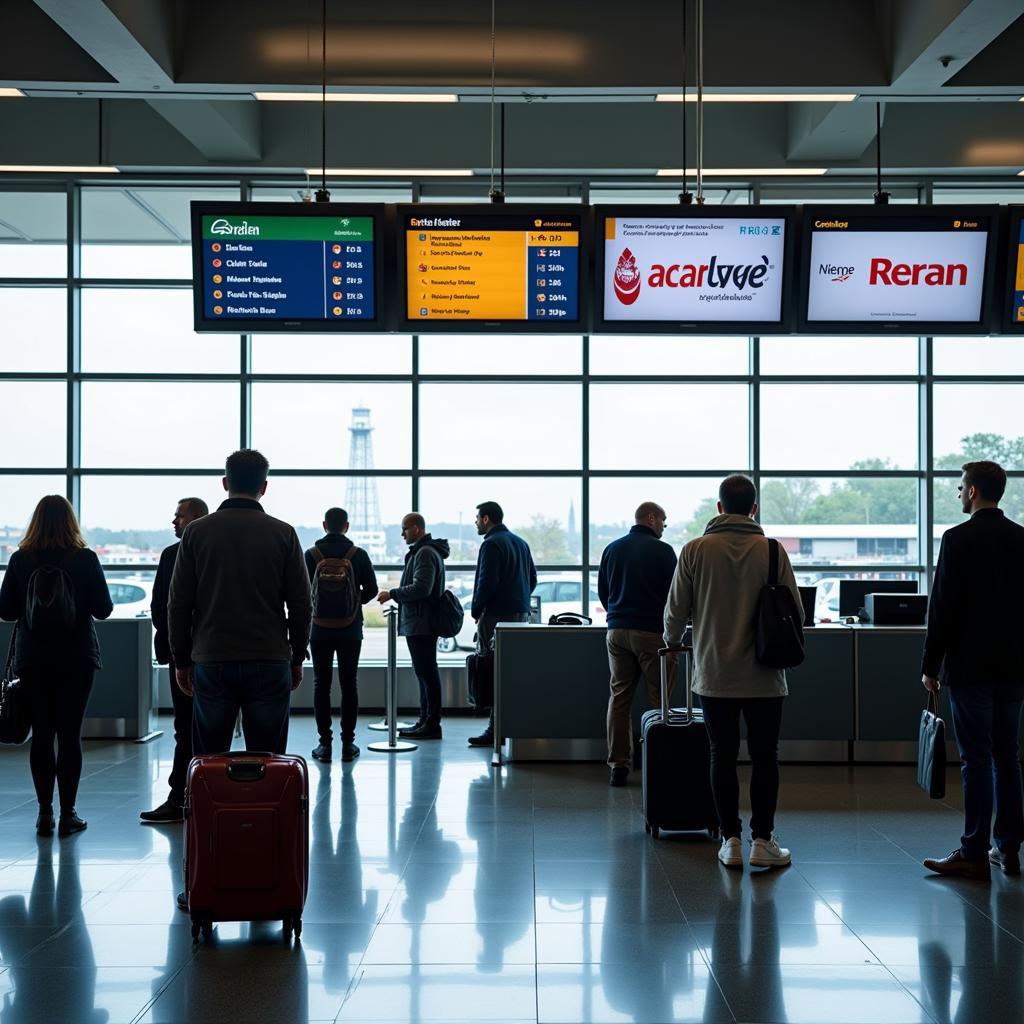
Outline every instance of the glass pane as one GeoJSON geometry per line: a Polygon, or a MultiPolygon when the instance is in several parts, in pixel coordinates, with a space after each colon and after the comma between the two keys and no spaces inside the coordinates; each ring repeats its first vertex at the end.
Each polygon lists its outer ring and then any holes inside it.
{"type": "Polygon", "coordinates": [[[156,383],[140,382],[83,382],[82,387],[82,465],[89,467],[174,467],[223,467],[226,456],[239,447],[239,386],[231,383],[156,383]]]}
{"type": "Polygon", "coordinates": [[[107,569],[104,573],[113,605],[112,618],[129,618],[149,616],[156,570],[127,570],[107,569]]]}
{"type": "Polygon", "coordinates": [[[601,335],[590,337],[590,374],[597,375],[633,376],[640,375],[747,375],[749,371],[749,337],[690,337],[601,335]]]}
{"type": "Polygon", "coordinates": [[[0,381],[0,437],[6,439],[0,457],[0,465],[7,467],[63,467],[66,463],[67,385],[60,381],[0,381]]]}
{"type": "Polygon", "coordinates": [[[63,288],[0,288],[0,323],[3,327],[0,337],[0,364],[5,372],[33,371],[62,372],[66,367],[67,343],[67,291],[63,288]]]}
{"type": "Polygon", "coordinates": [[[475,563],[480,542],[474,523],[477,505],[488,500],[497,501],[503,508],[505,525],[529,542],[536,564],[579,564],[581,543],[578,526],[581,492],[580,479],[573,477],[530,478],[491,477],[487,478],[439,478],[423,477],[420,481],[420,508],[433,535],[447,538],[452,546],[451,564],[475,563]]]}
{"type": "Polygon", "coordinates": [[[780,540],[794,564],[837,564],[852,565],[886,563],[920,564],[917,533],[918,511],[917,480],[910,478],[855,478],[851,479],[769,478],[761,481],[760,520],[767,534],[780,540]]]}
{"type": "Polygon", "coordinates": [[[743,468],[749,464],[749,387],[744,384],[593,384],[590,390],[590,462],[593,469],[647,469],[678,470],[743,468]]]}
{"type": "Polygon", "coordinates": [[[686,541],[701,535],[708,521],[717,514],[716,506],[719,478],[676,478],[596,477],[590,479],[590,563],[598,564],[605,547],[612,541],[626,534],[634,524],[634,511],[642,501],[655,501],[664,508],[667,516],[665,532],[662,539],[679,552],[686,541]]]}
{"type": "Polygon", "coordinates": [[[66,238],[66,199],[62,193],[0,192],[0,276],[21,277],[66,277],[68,268],[66,238]]]}
{"type": "Polygon", "coordinates": [[[403,469],[411,467],[411,387],[407,384],[257,383],[252,386],[252,444],[263,452],[275,468],[403,469]]]}
{"type": "Polygon", "coordinates": [[[238,189],[212,189],[121,187],[96,187],[82,189],[82,277],[90,278],[190,279],[192,274],[190,235],[190,200],[237,200],[238,189]]]}
{"type": "Polygon", "coordinates": [[[219,475],[199,476],[90,476],[86,474],[81,477],[81,523],[86,539],[104,565],[133,564],[157,564],[162,549],[175,541],[171,522],[178,502],[185,497],[203,498],[212,511],[226,497],[219,475]]]}
{"type": "Polygon", "coordinates": [[[378,373],[392,375],[411,373],[411,337],[406,335],[317,335],[299,334],[285,335],[259,334],[252,337],[251,345],[253,373],[262,374],[309,374],[346,375],[378,373]]]}
{"type": "Polygon", "coordinates": [[[48,494],[66,494],[66,478],[62,475],[5,475],[0,475],[0,564],[6,564],[23,536],[36,505],[41,497],[48,494]]]}
{"type": "Polygon", "coordinates": [[[192,292],[187,289],[136,289],[86,288],[82,291],[82,365],[85,372],[237,373],[240,369],[240,344],[238,335],[198,335],[193,332],[192,292]]]}
{"type": "Polygon", "coordinates": [[[787,385],[765,384],[761,390],[761,461],[765,469],[854,469],[859,470],[912,469],[917,467],[918,395],[916,384],[801,384],[787,385]]]}
{"type": "Polygon", "coordinates": [[[763,337],[760,343],[761,372],[766,375],[864,375],[871,374],[916,375],[918,371],[918,339],[914,337],[763,337]]]}
{"type": "Polygon", "coordinates": [[[937,337],[933,339],[933,372],[937,375],[989,376],[1024,375],[1024,345],[1019,338],[1011,337],[974,338],[937,337]]]}
{"type": "Polygon", "coordinates": [[[427,335],[419,339],[419,370],[425,374],[477,374],[482,375],[515,374],[576,375],[582,372],[582,339],[577,336],[562,337],[548,336],[510,336],[492,337],[427,335]]]}
{"type": "Polygon", "coordinates": [[[1024,421],[1021,417],[1021,404],[1024,400],[1024,385],[976,384],[960,385],[938,384],[933,388],[935,469],[959,469],[965,461],[989,459],[999,463],[1007,470],[1024,469],[1024,421]]]}
{"type": "MultiPolygon", "coordinates": [[[[969,516],[963,512],[957,489],[960,476],[936,478],[933,483],[934,519],[933,542],[936,557],[942,535],[948,528],[964,522],[969,516]]],[[[1024,523],[1024,478],[1010,476],[1000,507],[1008,517],[1019,523],[1024,523]]]]}
{"type": "Polygon", "coordinates": [[[272,468],[267,491],[262,503],[268,513],[293,525],[304,547],[309,547],[324,534],[322,523],[325,510],[337,505],[348,510],[351,525],[348,536],[369,555],[374,565],[402,563],[407,549],[401,538],[400,520],[411,510],[411,479],[407,477],[308,477],[274,476],[272,468]]]}
{"type": "Polygon", "coordinates": [[[581,413],[580,386],[573,384],[424,384],[420,391],[420,462],[422,467],[436,469],[556,469],[575,468],[581,466],[581,413]]]}

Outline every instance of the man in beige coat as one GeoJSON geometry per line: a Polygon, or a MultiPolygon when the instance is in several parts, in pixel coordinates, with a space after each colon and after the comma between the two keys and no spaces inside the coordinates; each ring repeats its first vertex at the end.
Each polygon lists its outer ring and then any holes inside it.
{"type": "MultiPolygon", "coordinates": [[[[688,620],[693,619],[694,670],[693,691],[700,696],[711,747],[711,782],[724,837],[718,857],[728,867],[743,866],[737,768],[741,713],[747,725],[747,744],[752,764],[750,793],[752,845],[751,866],[776,867],[790,864],[790,851],[780,847],[773,833],[779,786],[778,746],[783,700],[788,691],[784,671],[760,665],[755,656],[755,622],[760,592],[768,581],[769,544],[756,520],[756,488],[748,477],[737,475],[724,479],[719,487],[718,516],[709,521],[703,536],[687,543],[681,552],[665,610],[664,638],[667,644],[680,643],[688,620]]],[[[778,581],[792,591],[796,609],[802,606],[789,557],[779,545],[778,581]]]]}

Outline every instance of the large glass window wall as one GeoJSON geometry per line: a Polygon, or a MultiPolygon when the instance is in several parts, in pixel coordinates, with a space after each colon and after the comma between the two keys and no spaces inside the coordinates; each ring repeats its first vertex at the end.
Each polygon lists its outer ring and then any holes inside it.
{"type": "MultiPolygon", "coordinates": [[[[0,569],[16,546],[40,494],[68,495],[117,590],[119,615],[145,612],[159,551],[173,540],[170,521],[177,499],[195,494],[217,505],[224,456],[237,446],[259,446],[272,463],[266,510],[294,524],[304,546],[316,540],[325,508],[342,504],[352,515],[352,537],[371,554],[383,587],[397,583],[405,552],[398,525],[404,513],[417,508],[450,544],[449,585],[469,605],[478,544],[474,506],[486,499],[502,503],[509,526],[529,539],[538,565],[542,613],[583,609],[602,622],[595,573],[606,544],[627,531],[640,501],[657,500],[668,510],[667,539],[677,550],[714,515],[717,483],[726,472],[750,472],[759,486],[762,523],[787,546],[801,583],[819,583],[821,615],[838,580],[849,575],[929,578],[943,530],[962,519],[955,496],[960,464],[967,459],[995,457],[1012,473],[1005,506],[1016,519],[1024,515],[1024,433],[1018,411],[1024,388],[1024,357],[1013,339],[941,338],[556,337],[195,335],[191,328],[188,201],[222,196],[301,201],[301,187],[113,185],[0,186],[0,569]]],[[[383,619],[369,606],[366,657],[383,656],[383,619]]],[[[336,191],[335,199],[409,201],[411,191],[336,191]]],[[[446,657],[461,658],[474,637],[469,619],[461,635],[442,644],[446,657]]],[[[814,197],[765,188],[758,198],[791,202],[814,197]]],[[[591,200],[617,201],[611,188],[591,200]]]]}

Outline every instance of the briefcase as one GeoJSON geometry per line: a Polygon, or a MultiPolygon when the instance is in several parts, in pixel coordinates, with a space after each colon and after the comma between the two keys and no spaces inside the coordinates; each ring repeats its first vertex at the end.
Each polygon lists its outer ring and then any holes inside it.
{"type": "Polygon", "coordinates": [[[942,799],[945,795],[946,761],[945,730],[945,722],[937,715],[938,705],[936,694],[930,691],[926,708],[922,711],[919,730],[917,772],[917,783],[932,799],[942,799]]]}

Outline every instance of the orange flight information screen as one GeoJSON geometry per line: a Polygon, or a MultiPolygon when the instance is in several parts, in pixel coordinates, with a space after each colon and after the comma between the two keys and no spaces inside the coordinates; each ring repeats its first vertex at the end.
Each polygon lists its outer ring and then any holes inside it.
{"type": "Polygon", "coordinates": [[[579,320],[580,264],[580,214],[449,210],[427,208],[402,214],[405,241],[406,315],[410,322],[513,321],[536,323],[573,322],[579,320]]]}

